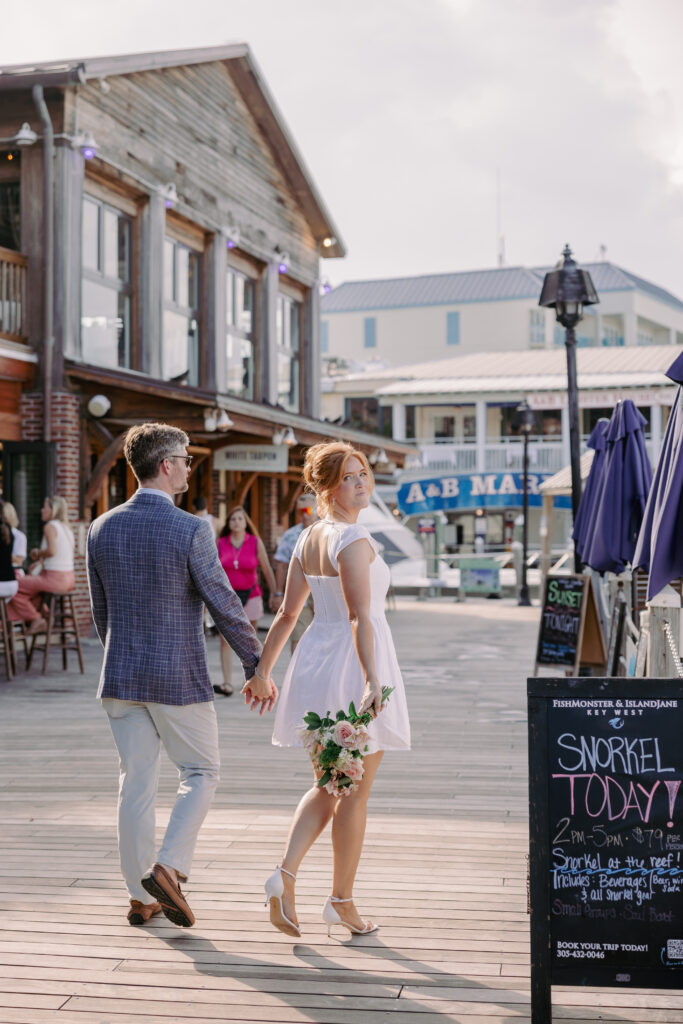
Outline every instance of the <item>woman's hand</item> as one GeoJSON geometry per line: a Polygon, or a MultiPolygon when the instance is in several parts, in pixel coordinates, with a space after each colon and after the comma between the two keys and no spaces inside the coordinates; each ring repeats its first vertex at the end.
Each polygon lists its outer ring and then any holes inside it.
{"type": "Polygon", "coordinates": [[[40,549],[36,548],[32,548],[30,552],[30,557],[32,561],[37,561],[40,557],[40,549]]]}
{"type": "Polygon", "coordinates": [[[376,680],[371,680],[367,679],[363,696],[358,712],[360,715],[366,711],[370,711],[374,718],[382,711],[382,685],[376,680]]]}

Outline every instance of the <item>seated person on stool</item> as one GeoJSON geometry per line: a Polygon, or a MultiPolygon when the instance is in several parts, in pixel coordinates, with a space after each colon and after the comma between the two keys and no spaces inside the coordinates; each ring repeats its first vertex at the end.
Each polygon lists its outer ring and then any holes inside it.
{"type": "Polygon", "coordinates": [[[41,613],[42,593],[63,594],[73,590],[75,585],[74,568],[74,535],[68,524],[68,511],[66,502],[62,497],[45,498],[41,511],[41,517],[44,524],[41,548],[32,550],[29,555],[34,562],[42,562],[42,571],[36,575],[27,575],[18,580],[18,592],[8,605],[9,621],[22,621],[28,624],[28,634],[42,632],[47,626],[41,613]]]}
{"type": "Polygon", "coordinates": [[[10,525],[5,518],[3,504],[0,500],[0,600],[6,600],[13,597],[17,593],[18,583],[15,577],[12,561],[13,547],[13,537],[10,525]]]}

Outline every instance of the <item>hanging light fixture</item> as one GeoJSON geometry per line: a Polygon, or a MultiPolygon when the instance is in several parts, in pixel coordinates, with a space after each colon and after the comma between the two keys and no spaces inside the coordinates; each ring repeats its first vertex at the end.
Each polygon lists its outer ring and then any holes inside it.
{"type": "Polygon", "coordinates": [[[29,146],[34,144],[38,140],[39,136],[30,126],[28,122],[24,122],[12,141],[18,146],[29,146]]]}
{"type": "Polygon", "coordinates": [[[225,409],[220,409],[218,413],[216,425],[217,429],[224,432],[229,430],[234,427],[234,423],[225,409]]]}
{"type": "Polygon", "coordinates": [[[294,446],[298,444],[298,441],[291,427],[288,427],[285,432],[283,438],[283,444],[287,446],[294,446]]]}
{"type": "Polygon", "coordinates": [[[93,159],[97,152],[97,144],[93,135],[91,132],[86,132],[76,136],[74,141],[80,150],[84,158],[87,160],[93,159]]]}
{"type": "Polygon", "coordinates": [[[169,183],[160,189],[162,195],[163,195],[166,208],[172,208],[178,201],[178,195],[175,183],[169,183]]]}

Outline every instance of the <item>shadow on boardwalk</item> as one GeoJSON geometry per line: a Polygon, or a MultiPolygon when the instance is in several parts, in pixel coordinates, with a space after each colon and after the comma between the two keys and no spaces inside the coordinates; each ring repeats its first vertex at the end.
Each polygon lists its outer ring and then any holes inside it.
{"type": "MultiPolygon", "coordinates": [[[[498,1024],[529,1019],[528,942],[525,872],[527,829],[525,684],[534,646],[537,611],[498,602],[400,602],[390,617],[408,690],[415,748],[408,754],[387,754],[373,792],[365,850],[355,892],[361,913],[381,922],[380,934],[329,943],[319,914],[331,884],[330,837],[323,836],[303,863],[296,892],[306,941],[293,944],[271,928],[262,904],[263,882],[279,860],[291,813],[309,783],[310,769],[301,751],[271,748],[270,722],[248,713],[237,697],[218,702],[223,767],[218,796],[201,834],[188,893],[199,924],[185,933],[158,919],[145,929],[131,929],[125,922],[126,900],[117,864],[115,828],[117,765],[105,717],[94,696],[101,655],[99,644],[87,643],[87,675],[55,672],[0,682],[1,861],[0,877],[0,1023],[25,1024],[144,1024],[148,1022],[255,1021],[426,1024],[448,1020],[498,1024]]],[[[572,991],[555,993],[555,1021],[683,1021],[683,1001],[676,995],[572,991]]],[[[175,787],[174,771],[165,765],[160,785],[159,824],[164,823],[175,787]]],[[[209,641],[211,664],[218,675],[218,644],[209,641]]]]}

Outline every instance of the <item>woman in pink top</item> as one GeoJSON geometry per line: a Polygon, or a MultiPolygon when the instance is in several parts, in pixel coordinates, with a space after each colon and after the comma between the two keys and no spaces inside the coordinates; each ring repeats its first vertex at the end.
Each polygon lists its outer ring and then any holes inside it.
{"type": "MultiPolygon", "coordinates": [[[[258,623],[264,612],[262,593],[258,579],[258,568],[262,572],[272,596],[276,589],[275,577],[263,543],[258,536],[255,528],[242,506],[237,506],[231,510],[218,540],[218,553],[231,585],[242,601],[245,613],[255,631],[258,623]]],[[[231,678],[232,664],[231,650],[226,641],[220,636],[221,665],[223,676],[223,686],[214,685],[214,692],[228,696],[232,694],[231,678]]]]}

